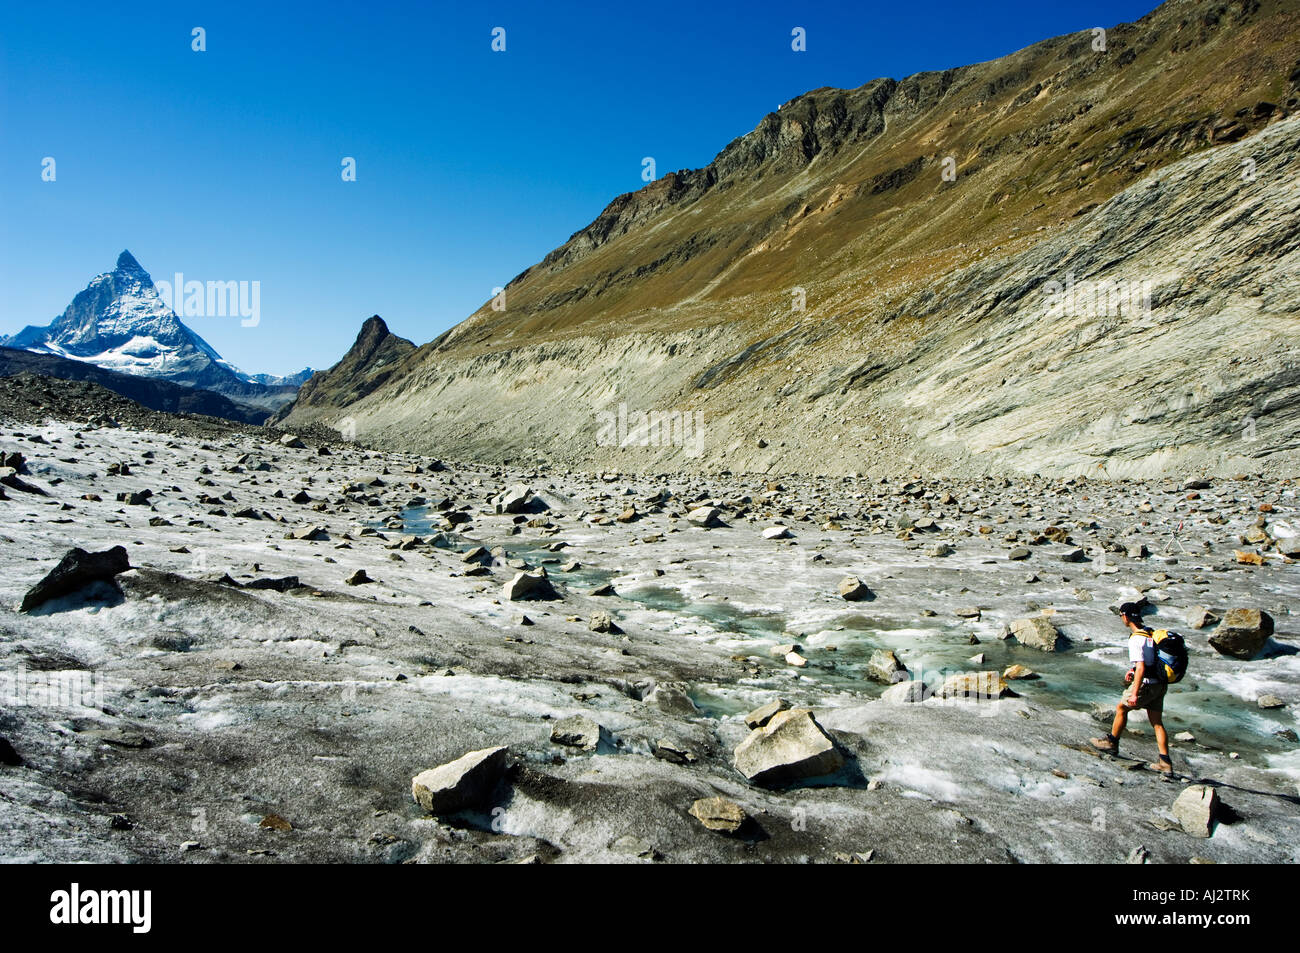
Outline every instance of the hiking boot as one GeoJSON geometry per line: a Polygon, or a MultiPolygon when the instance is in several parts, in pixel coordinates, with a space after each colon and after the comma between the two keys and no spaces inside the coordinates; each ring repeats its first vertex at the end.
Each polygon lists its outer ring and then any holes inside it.
{"type": "Polygon", "coordinates": [[[1166,775],[1172,775],[1174,772],[1173,766],[1171,762],[1158,760],[1149,764],[1148,768],[1166,775]]]}
{"type": "Polygon", "coordinates": [[[1118,746],[1116,742],[1107,737],[1101,737],[1099,738],[1093,738],[1089,739],[1091,745],[1096,749],[1103,752],[1114,754],[1118,754],[1118,746]]]}

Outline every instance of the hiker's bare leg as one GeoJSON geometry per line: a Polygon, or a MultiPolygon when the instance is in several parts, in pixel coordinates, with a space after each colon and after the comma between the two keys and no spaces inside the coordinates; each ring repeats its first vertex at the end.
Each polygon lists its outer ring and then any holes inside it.
{"type": "Polygon", "coordinates": [[[1163,716],[1162,705],[1147,710],[1148,719],[1152,726],[1160,754],[1169,757],[1168,734],[1163,722],[1163,716]]]}
{"type": "Polygon", "coordinates": [[[1116,714],[1110,734],[1117,740],[1119,739],[1125,729],[1129,710],[1122,701],[1116,707],[1116,714]]]}

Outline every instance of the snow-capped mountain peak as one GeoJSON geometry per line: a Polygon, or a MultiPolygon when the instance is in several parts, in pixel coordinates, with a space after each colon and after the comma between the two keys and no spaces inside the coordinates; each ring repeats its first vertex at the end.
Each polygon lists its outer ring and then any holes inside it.
{"type": "Polygon", "coordinates": [[[151,277],[128,250],[121,251],[113,270],[96,276],[59,317],[46,327],[29,326],[10,338],[0,338],[0,345],[48,353],[90,363],[118,372],[163,379],[254,400],[276,390],[269,403],[282,403],[280,391],[291,391],[300,374],[283,379],[295,383],[286,387],[268,375],[247,375],[223,360],[212,346],[182,322],[173,309],[162,299],[151,277]]]}

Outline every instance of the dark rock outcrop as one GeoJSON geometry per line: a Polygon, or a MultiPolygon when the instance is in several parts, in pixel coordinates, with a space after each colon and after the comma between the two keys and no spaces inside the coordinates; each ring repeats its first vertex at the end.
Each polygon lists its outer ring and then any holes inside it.
{"type": "Polygon", "coordinates": [[[27,612],[50,600],[73,593],[92,583],[111,580],[117,575],[131,569],[126,549],[122,546],[116,546],[108,550],[91,553],[77,547],[67,552],[56,567],[25,594],[20,606],[20,611],[27,612]]]}

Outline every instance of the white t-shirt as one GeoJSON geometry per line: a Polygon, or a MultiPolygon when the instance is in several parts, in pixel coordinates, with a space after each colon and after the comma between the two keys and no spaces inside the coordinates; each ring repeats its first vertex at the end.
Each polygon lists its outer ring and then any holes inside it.
{"type": "MultiPolygon", "coordinates": [[[[1156,671],[1156,652],[1154,640],[1148,635],[1144,633],[1133,633],[1128,641],[1129,661],[1135,665],[1139,662],[1144,662],[1148,673],[1156,671]]],[[[1161,680],[1157,677],[1147,674],[1143,680],[1145,684],[1155,683],[1161,680]]]]}

